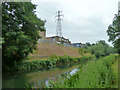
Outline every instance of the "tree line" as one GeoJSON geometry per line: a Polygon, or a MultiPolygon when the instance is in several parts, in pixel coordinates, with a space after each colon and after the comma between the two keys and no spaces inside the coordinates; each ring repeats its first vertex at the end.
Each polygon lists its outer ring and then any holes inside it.
{"type": "Polygon", "coordinates": [[[99,40],[101,41],[97,41],[94,45],[94,43],[92,44],[91,45],[88,41],[83,48],[79,48],[79,53],[82,55],[86,54],[84,53],[89,53],[93,54],[98,58],[102,56],[106,56],[114,53],[117,53],[117,49],[113,47],[108,45],[105,41],[106,40],[99,40]]]}

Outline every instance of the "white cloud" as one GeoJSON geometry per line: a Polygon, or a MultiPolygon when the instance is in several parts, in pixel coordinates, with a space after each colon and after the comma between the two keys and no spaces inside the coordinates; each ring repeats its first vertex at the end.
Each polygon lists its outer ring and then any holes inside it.
{"type": "Polygon", "coordinates": [[[106,32],[107,29],[109,24],[111,24],[114,17],[114,14],[116,14],[118,9],[118,1],[120,0],[36,0],[38,1],[34,0],[32,2],[38,5],[36,11],[36,13],[38,17],[43,19],[47,21],[46,26],[47,32],[47,36],[55,35],[56,33],[56,24],[54,19],[55,13],[59,10],[61,10],[62,11],[64,15],[64,19],[62,23],[63,36],[69,39],[73,42],[90,42],[92,43],[97,41],[101,39],[103,39],[107,41],[108,39],[106,32]]]}

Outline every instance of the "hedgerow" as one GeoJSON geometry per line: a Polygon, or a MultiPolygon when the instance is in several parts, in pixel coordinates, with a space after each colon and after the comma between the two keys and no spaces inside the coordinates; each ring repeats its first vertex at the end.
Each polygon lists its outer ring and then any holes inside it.
{"type": "Polygon", "coordinates": [[[16,67],[18,71],[29,71],[37,69],[44,69],[54,67],[59,67],[72,65],[77,64],[83,64],[90,60],[96,59],[95,58],[95,56],[93,55],[87,55],[89,56],[78,57],[78,58],[66,56],[59,56],[55,58],[51,58],[47,60],[37,60],[31,61],[27,60],[20,63],[18,64],[20,65],[15,65],[19,67],[16,67]]]}

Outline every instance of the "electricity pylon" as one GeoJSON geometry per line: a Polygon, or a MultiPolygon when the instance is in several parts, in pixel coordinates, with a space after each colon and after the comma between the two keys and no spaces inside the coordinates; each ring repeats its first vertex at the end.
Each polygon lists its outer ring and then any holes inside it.
{"type": "Polygon", "coordinates": [[[58,11],[57,13],[56,11],[57,15],[55,17],[55,22],[57,23],[56,30],[56,36],[63,37],[62,34],[62,25],[61,20],[62,22],[64,15],[63,17],[62,11],[58,11]]]}

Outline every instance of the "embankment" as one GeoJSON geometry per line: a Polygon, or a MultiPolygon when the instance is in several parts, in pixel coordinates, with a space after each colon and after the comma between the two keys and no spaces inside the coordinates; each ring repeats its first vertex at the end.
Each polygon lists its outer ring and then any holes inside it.
{"type": "Polygon", "coordinates": [[[50,44],[44,43],[40,43],[37,45],[37,49],[36,52],[35,50],[33,54],[29,54],[30,59],[33,59],[31,60],[36,59],[37,59],[49,57],[56,55],[57,56],[65,56],[76,57],[80,57],[80,55],[78,51],[78,48],[70,47],[65,46],[61,44],[50,44]]]}

